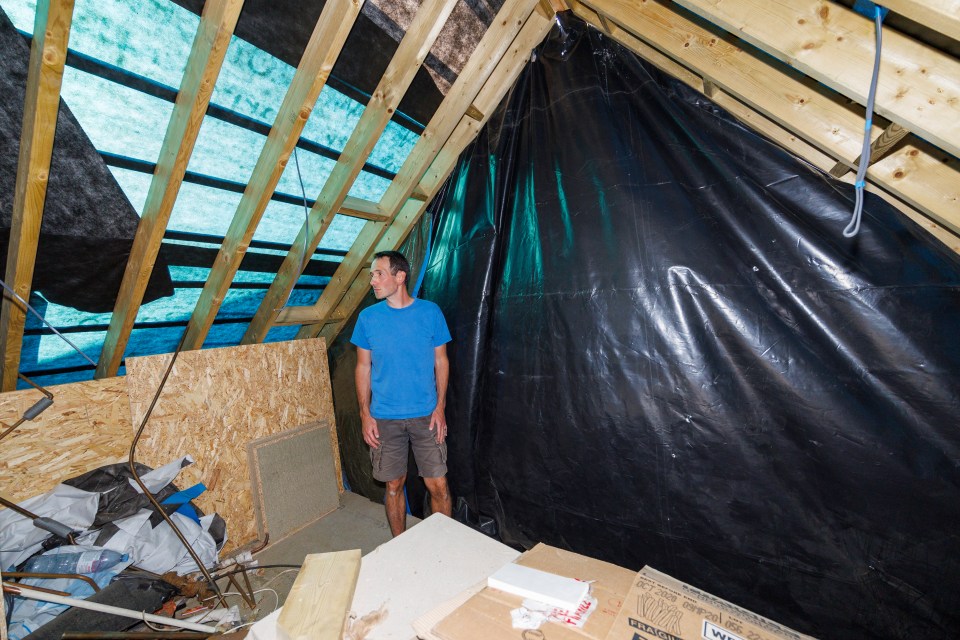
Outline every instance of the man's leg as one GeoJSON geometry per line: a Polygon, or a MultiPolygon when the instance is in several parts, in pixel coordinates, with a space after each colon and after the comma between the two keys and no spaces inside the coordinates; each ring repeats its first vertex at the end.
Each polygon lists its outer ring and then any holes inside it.
{"type": "Polygon", "coordinates": [[[404,487],[406,476],[405,474],[398,479],[386,481],[386,488],[385,505],[388,522],[393,536],[396,537],[405,531],[406,527],[406,503],[404,491],[404,487]]]}
{"type": "Polygon", "coordinates": [[[423,479],[431,497],[431,509],[433,513],[441,513],[452,518],[452,502],[448,487],[447,479],[444,475],[440,477],[424,477],[423,479]]]}

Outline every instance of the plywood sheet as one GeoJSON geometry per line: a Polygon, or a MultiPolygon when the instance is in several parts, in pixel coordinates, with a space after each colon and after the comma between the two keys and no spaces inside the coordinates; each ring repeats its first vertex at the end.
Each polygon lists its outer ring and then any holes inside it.
{"type": "MultiPolygon", "coordinates": [[[[111,378],[99,380],[51,386],[47,390],[54,394],[54,403],[33,421],[26,421],[0,443],[0,475],[3,479],[3,493],[6,498],[18,502],[49,490],[64,480],[105,465],[126,460],[133,433],[125,378],[111,378]]],[[[0,421],[10,426],[43,395],[36,389],[28,389],[0,394],[0,421]]]]}
{"type": "MultiPolygon", "coordinates": [[[[138,449],[137,460],[154,467],[183,455],[192,455],[197,463],[182,471],[177,481],[181,487],[202,481],[209,489],[195,501],[202,510],[220,514],[227,522],[229,539],[225,551],[255,541],[257,537],[246,445],[253,440],[326,419],[333,425],[333,407],[325,343],[319,339],[247,345],[181,353],[152,414],[138,449]]],[[[126,359],[127,381],[133,424],[139,426],[171,358],[170,354],[126,359]]],[[[335,429],[330,429],[330,440],[338,481],[340,468],[335,429]]]]}
{"type": "Polygon", "coordinates": [[[339,495],[338,478],[330,445],[330,425],[326,420],[252,441],[247,446],[253,496],[253,503],[260,540],[269,532],[271,543],[275,543],[316,521],[339,507],[339,495]]]}

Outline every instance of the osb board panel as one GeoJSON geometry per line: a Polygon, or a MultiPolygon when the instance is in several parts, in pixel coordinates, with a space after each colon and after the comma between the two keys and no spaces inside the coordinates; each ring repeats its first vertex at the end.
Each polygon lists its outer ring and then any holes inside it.
{"type": "MultiPolygon", "coordinates": [[[[26,421],[0,443],[0,472],[4,496],[17,502],[47,491],[64,480],[105,465],[126,460],[133,433],[125,378],[110,378],[46,387],[54,396],[54,403],[33,421],[26,421]]],[[[43,395],[36,389],[0,393],[0,420],[9,427],[43,395]]]]}
{"type": "MultiPolygon", "coordinates": [[[[191,455],[197,463],[182,470],[176,481],[182,489],[202,481],[208,490],[195,501],[206,513],[215,512],[226,520],[229,540],[224,552],[254,542],[258,538],[246,446],[252,440],[323,420],[335,424],[325,342],[321,339],[314,339],[181,352],[149,421],[137,450],[137,460],[155,467],[183,455],[191,455]]],[[[138,428],[170,361],[171,354],[126,359],[127,381],[133,424],[138,428]]],[[[336,429],[329,430],[339,490],[342,490],[336,429]]]]}

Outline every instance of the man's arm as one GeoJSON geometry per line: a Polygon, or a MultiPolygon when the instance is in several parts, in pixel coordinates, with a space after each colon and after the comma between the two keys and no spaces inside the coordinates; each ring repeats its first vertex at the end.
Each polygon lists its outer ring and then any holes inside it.
{"type": "Polygon", "coordinates": [[[449,375],[449,364],[446,349],[446,344],[435,347],[435,372],[437,395],[437,404],[431,416],[430,429],[437,428],[436,441],[440,443],[444,442],[447,434],[447,425],[445,415],[445,399],[449,375]]]}
{"type": "Polygon", "coordinates": [[[371,448],[378,448],[380,444],[378,427],[370,412],[371,392],[371,350],[356,347],[357,361],[355,372],[355,383],[361,419],[363,439],[371,448]]]}

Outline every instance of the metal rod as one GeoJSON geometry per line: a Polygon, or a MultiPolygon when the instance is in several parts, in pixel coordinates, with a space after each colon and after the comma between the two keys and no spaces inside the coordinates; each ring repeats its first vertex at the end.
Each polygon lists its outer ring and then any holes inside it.
{"type": "Polygon", "coordinates": [[[135,468],[135,454],[137,445],[140,439],[177,359],[184,345],[187,333],[184,331],[160,382],[156,392],[131,443],[128,459],[128,464],[133,478],[144,494],[166,522],[181,542],[211,587],[217,595],[221,605],[226,607],[226,602],[218,585],[196,552],[180,530],[144,484],[135,468]]]}
{"type": "Polygon", "coordinates": [[[65,633],[61,635],[61,640],[149,640],[158,639],[202,640],[209,637],[214,634],[207,633],[176,631],[161,631],[157,632],[113,632],[65,633]]]}
{"type": "MultiPolygon", "coordinates": [[[[67,592],[39,587],[34,586],[33,589],[45,593],[61,596],[68,596],[71,595],[67,592]]],[[[7,582],[3,581],[4,592],[11,593],[16,593],[16,589],[21,586],[19,583],[7,582]]],[[[4,575],[12,575],[9,573],[4,573],[4,575]]]]}
{"type": "Polygon", "coordinates": [[[36,589],[19,585],[14,586],[4,584],[4,590],[8,593],[32,599],[71,606],[159,624],[215,634],[217,628],[207,625],[203,625],[173,618],[161,616],[114,606],[106,605],[85,600],[43,593],[36,589]]]}
{"type": "Polygon", "coordinates": [[[102,631],[100,632],[69,632],[61,634],[61,640],[160,640],[167,639],[190,640],[202,640],[211,636],[213,634],[185,631],[128,632],[115,632],[102,631]]]}
{"type": "Polygon", "coordinates": [[[48,573],[26,572],[5,572],[2,574],[6,577],[31,578],[50,579],[57,579],[61,578],[70,579],[77,579],[87,582],[93,588],[95,592],[99,592],[100,588],[94,580],[90,577],[85,575],[73,573],[69,574],[48,573]]]}

